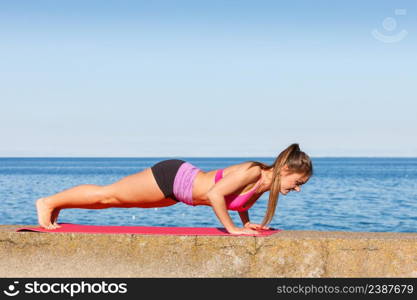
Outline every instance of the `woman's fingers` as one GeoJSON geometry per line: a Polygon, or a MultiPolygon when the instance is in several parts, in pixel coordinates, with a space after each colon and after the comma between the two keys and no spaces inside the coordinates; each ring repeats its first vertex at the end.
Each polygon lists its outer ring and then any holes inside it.
{"type": "Polygon", "coordinates": [[[271,228],[267,226],[262,226],[259,224],[247,223],[246,225],[245,223],[245,228],[253,229],[258,230],[268,230],[271,228]]]}
{"type": "Polygon", "coordinates": [[[256,225],[252,228],[264,230],[268,230],[270,228],[266,226],[262,226],[259,224],[253,224],[256,225]]]}

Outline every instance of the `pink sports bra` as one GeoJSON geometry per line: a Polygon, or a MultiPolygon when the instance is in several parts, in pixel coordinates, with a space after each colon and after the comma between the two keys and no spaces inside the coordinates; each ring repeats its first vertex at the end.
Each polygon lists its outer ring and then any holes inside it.
{"type": "MultiPolygon", "coordinates": [[[[249,191],[239,195],[232,194],[228,195],[225,196],[226,204],[227,209],[237,211],[246,211],[255,203],[253,203],[248,207],[244,207],[244,206],[248,200],[252,197],[261,181],[258,181],[253,188],[249,191]]],[[[220,169],[216,172],[215,177],[215,183],[216,183],[223,178],[223,169],[220,169]]]]}

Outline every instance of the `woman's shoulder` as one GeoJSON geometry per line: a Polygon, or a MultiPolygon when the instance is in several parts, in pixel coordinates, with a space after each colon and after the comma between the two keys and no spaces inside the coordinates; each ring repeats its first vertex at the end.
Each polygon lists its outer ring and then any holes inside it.
{"type": "Polygon", "coordinates": [[[230,173],[239,172],[249,173],[253,176],[256,177],[261,175],[261,167],[253,164],[253,162],[243,162],[241,163],[232,165],[227,167],[223,169],[223,176],[225,176],[230,173]]]}

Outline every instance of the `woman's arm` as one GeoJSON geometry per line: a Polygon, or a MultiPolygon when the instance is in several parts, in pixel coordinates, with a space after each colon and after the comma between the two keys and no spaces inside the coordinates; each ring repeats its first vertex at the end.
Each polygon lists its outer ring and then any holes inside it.
{"type": "Polygon", "coordinates": [[[262,226],[259,224],[255,224],[250,222],[248,211],[243,211],[238,213],[242,221],[244,227],[246,228],[258,230],[267,230],[270,228],[267,226],[262,226]]]}
{"type": "Polygon", "coordinates": [[[248,223],[250,222],[248,211],[241,211],[243,212],[238,212],[243,225],[244,226],[248,223]]]}
{"type": "Polygon", "coordinates": [[[216,215],[220,221],[224,226],[229,233],[231,233],[237,229],[238,229],[233,222],[227,210],[227,208],[225,202],[224,196],[216,194],[208,194],[208,197],[211,203],[211,205],[216,215]]]}
{"type": "Polygon", "coordinates": [[[225,200],[225,196],[230,194],[244,187],[249,184],[257,181],[261,175],[260,167],[253,167],[251,168],[242,168],[230,173],[217,183],[208,191],[207,196],[215,213],[219,220],[224,226],[229,233],[240,234],[256,234],[257,232],[248,228],[240,228],[235,226],[228,212],[225,200]]]}
{"type": "Polygon", "coordinates": [[[229,233],[232,234],[258,234],[258,232],[249,228],[242,228],[236,227],[231,218],[227,210],[227,208],[225,202],[224,196],[217,194],[209,194],[207,195],[211,203],[211,205],[216,215],[220,221],[224,226],[229,233]]]}

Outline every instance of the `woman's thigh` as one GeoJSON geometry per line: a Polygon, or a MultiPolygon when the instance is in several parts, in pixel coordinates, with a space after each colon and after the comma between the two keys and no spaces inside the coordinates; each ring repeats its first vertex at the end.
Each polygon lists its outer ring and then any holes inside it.
{"type": "Polygon", "coordinates": [[[146,207],[153,204],[160,204],[172,201],[175,203],[166,203],[169,205],[174,204],[177,202],[170,199],[166,199],[163,193],[160,189],[154,177],[151,169],[147,168],[141,172],[127,176],[116,182],[106,187],[122,204],[134,204],[140,206],[146,207]]]}

